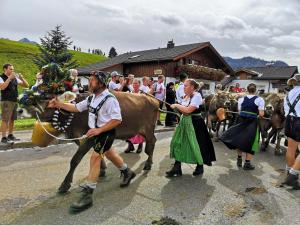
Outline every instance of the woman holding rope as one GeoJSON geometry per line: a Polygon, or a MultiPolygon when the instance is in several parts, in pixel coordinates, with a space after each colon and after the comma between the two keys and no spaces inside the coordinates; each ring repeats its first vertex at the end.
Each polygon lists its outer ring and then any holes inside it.
{"type": "Polygon", "coordinates": [[[173,136],[170,147],[170,156],[175,159],[175,163],[172,169],[166,172],[167,177],[182,176],[181,164],[182,162],[197,165],[193,174],[195,176],[203,174],[204,170],[203,165],[204,164],[211,166],[213,161],[216,161],[215,153],[214,148],[204,121],[200,114],[200,110],[199,108],[203,101],[201,95],[197,91],[199,87],[198,83],[192,79],[187,79],[184,83],[184,90],[185,96],[180,104],[172,104],[171,108],[178,110],[182,113],[181,119],[177,128],[173,136]]]}
{"type": "Polygon", "coordinates": [[[259,139],[258,120],[258,116],[262,118],[264,115],[264,108],[265,104],[264,100],[260,97],[255,95],[256,91],[256,86],[254,83],[250,83],[247,87],[248,93],[245,97],[240,98],[238,101],[239,119],[237,124],[231,127],[222,135],[220,139],[228,148],[233,149],[237,149],[237,167],[243,167],[244,170],[253,170],[256,168],[251,163],[253,156],[258,150],[259,139]],[[242,155],[243,151],[246,154],[244,166],[242,164],[242,155]]]}

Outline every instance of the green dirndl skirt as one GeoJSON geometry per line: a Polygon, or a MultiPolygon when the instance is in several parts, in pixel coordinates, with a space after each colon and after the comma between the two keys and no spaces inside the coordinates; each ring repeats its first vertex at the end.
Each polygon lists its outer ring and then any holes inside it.
{"type": "Polygon", "coordinates": [[[190,115],[182,115],[179,124],[176,129],[171,141],[170,148],[170,156],[171,158],[175,158],[176,161],[178,161],[191,164],[198,164],[202,165],[203,164],[203,160],[198,142],[196,136],[192,121],[192,116],[190,115]]]}

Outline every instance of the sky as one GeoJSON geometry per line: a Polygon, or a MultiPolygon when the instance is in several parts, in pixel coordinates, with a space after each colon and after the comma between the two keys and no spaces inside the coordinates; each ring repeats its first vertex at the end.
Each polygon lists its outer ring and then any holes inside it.
{"type": "Polygon", "coordinates": [[[282,60],[291,65],[300,66],[300,20],[298,19],[300,10],[300,0],[211,0],[207,1],[201,0],[126,0],[53,0],[49,1],[37,0],[0,0],[0,37],[16,40],[26,37],[31,40],[39,42],[39,38],[43,36],[57,25],[61,25],[66,34],[71,37],[74,45],[80,46],[84,52],[89,48],[98,48],[107,53],[113,45],[119,54],[130,51],[151,49],[161,47],[166,47],[168,41],[173,39],[176,45],[210,41],[222,56],[229,56],[235,58],[251,56],[268,60],[282,60]]]}

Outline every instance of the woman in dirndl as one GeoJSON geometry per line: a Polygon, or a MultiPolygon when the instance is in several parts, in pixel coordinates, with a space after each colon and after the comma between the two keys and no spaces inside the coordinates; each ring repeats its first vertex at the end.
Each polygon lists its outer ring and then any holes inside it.
{"type": "Polygon", "coordinates": [[[251,160],[253,159],[253,155],[258,151],[259,143],[259,137],[260,135],[258,127],[258,116],[263,118],[265,104],[264,100],[260,97],[255,95],[256,91],[256,86],[254,83],[250,83],[247,87],[248,94],[246,96],[239,99],[238,102],[239,118],[237,124],[231,127],[222,135],[220,139],[229,149],[233,149],[237,150],[237,167],[243,167],[244,170],[254,170],[255,166],[251,164],[251,160]],[[243,166],[242,153],[245,153],[245,162],[243,166]]]}
{"type": "Polygon", "coordinates": [[[203,163],[211,167],[213,161],[216,161],[214,147],[211,140],[206,126],[201,114],[200,106],[203,102],[201,95],[197,91],[199,87],[198,83],[192,79],[187,79],[184,83],[184,90],[185,96],[181,104],[172,104],[171,107],[181,112],[182,116],[173,136],[170,147],[170,156],[175,159],[175,163],[171,170],[166,172],[167,177],[181,176],[182,174],[181,163],[196,164],[196,167],[192,175],[196,176],[204,173],[203,163]]]}
{"type": "MultiPolygon", "coordinates": [[[[128,146],[127,149],[123,152],[128,153],[129,153],[135,150],[134,145],[134,144],[138,144],[138,149],[137,147],[136,153],[141,153],[143,149],[143,142],[145,142],[145,140],[144,136],[138,134],[126,140],[127,144],[128,142],[128,146]]],[[[132,92],[131,93],[139,94],[141,93],[140,89],[141,81],[137,79],[134,79],[132,84],[133,88],[132,92]]]]}

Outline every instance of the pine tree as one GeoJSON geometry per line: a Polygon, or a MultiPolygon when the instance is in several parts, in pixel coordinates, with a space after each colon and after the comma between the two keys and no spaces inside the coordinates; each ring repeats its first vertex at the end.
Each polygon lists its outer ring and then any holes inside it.
{"type": "Polygon", "coordinates": [[[115,48],[113,47],[112,46],[109,52],[109,58],[112,58],[117,56],[118,55],[115,48]]]}
{"type": "Polygon", "coordinates": [[[68,50],[68,48],[72,43],[71,38],[66,36],[64,32],[64,31],[61,30],[61,26],[56,26],[54,30],[49,31],[43,38],[40,38],[41,43],[42,44],[38,46],[40,51],[40,55],[36,56],[33,61],[40,68],[50,63],[57,63],[60,67],[65,68],[73,68],[78,66],[77,62],[76,60],[72,60],[73,56],[68,50]]]}

